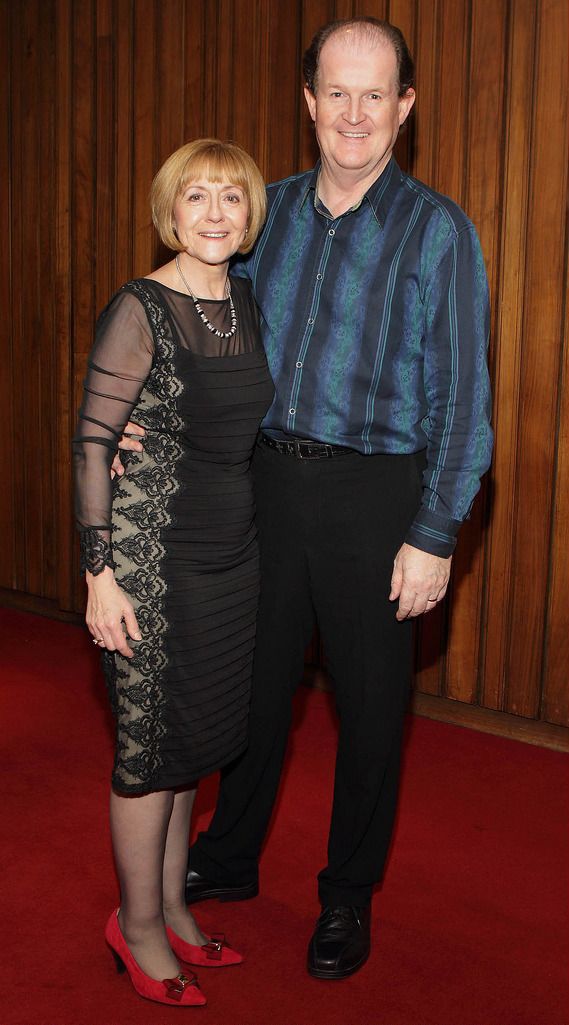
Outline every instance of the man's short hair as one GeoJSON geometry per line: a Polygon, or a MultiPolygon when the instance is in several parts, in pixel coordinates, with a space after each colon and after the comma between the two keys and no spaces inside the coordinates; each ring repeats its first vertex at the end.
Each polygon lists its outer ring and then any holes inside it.
{"type": "Polygon", "coordinates": [[[356,25],[363,38],[373,41],[379,36],[392,45],[396,55],[398,78],[398,96],[404,96],[414,84],[415,76],[414,62],[400,29],[386,21],[366,16],[341,20],[335,20],[321,27],[313,38],[303,57],[303,72],[306,84],[311,93],[315,94],[317,90],[320,53],[325,42],[338,31],[356,25]]]}
{"type": "Polygon", "coordinates": [[[208,138],[195,140],[182,146],[167,158],[152,182],[150,197],[153,222],[163,244],[173,251],[182,252],[183,248],[176,234],[173,222],[174,203],[191,181],[205,180],[216,182],[228,182],[242,189],[247,199],[248,207],[247,235],[238,251],[243,254],[251,250],[258,236],[266,216],[266,193],[264,180],[253,158],[239,146],[233,143],[208,138]]]}

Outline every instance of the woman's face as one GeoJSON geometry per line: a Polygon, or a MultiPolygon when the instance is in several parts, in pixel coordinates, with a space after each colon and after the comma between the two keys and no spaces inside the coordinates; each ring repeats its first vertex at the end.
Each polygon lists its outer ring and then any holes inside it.
{"type": "Polygon", "coordinates": [[[215,182],[205,179],[189,182],[174,204],[173,219],[178,238],[188,255],[206,264],[215,265],[227,262],[243,242],[246,236],[249,211],[247,197],[241,188],[228,182],[215,182]]]}

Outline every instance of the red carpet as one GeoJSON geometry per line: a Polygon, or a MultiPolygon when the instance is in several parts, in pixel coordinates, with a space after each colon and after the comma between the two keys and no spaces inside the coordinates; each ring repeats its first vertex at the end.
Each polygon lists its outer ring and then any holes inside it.
{"type": "MultiPolygon", "coordinates": [[[[383,888],[374,901],[373,953],[366,967],[351,979],[333,983],[309,979],[304,970],[305,950],[317,912],[314,875],[324,861],[334,748],[334,727],[328,696],[303,689],[298,698],[296,730],[279,808],[263,859],[260,897],[240,904],[207,903],[196,912],[205,929],[222,929],[248,959],[241,968],[198,972],[209,1005],[204,1009],[166,1009],[138,999],[125,977],[118,977],[102,939],[103,922],[117,900],[106,821],[111,743],[104,688],[98,674],[96,654],[82,629],[27,615],[1,610],[0,704],[5,737],[2,759],[8,782],[4,794],[1,877],[4,910],[0,1025],[169,1025],[182,1019],[217,1025],[568,1025],[566,757],[557,753],[415,717],[409,723],[400,814],[392,859],[383,888]]],[[[199,793],[199,827],[203,827],[214,805],[215,783],[208,779],[199,793]]]]}

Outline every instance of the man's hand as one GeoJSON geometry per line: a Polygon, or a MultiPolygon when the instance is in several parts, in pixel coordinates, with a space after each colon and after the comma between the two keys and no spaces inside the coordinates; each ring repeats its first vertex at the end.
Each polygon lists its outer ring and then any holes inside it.
{"type": "Polygon", "coordinates": [[[399,599],[398,610],[395,617],[400,621],[417,616],[433,609],[446,593],[450,572],[452,557],[444,558],[428,553],[404,543],[395,557],[389,599],[393,601],[399,599]]]}
{"type": "MultiPolygon", "coordinates": [[[[128,422],[118,446],[119,449],[139,452],[143,452],[143,446],[140,441],[136,440],[137,437],[144,438],[145,432],[143,428],[136,424],[128,422]]],[[[120,477],[124,474],[124,467],[121,461],[118,451],[113,460],[111,467],[111,479],[116,475],[120,477]]]]}

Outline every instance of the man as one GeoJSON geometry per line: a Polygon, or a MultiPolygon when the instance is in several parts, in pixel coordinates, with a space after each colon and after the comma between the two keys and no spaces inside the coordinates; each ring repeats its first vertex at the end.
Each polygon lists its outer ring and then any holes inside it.
{"type": "Polygon", "coordinates": [[[329,24],[317,34],[304,58],[305,95],[322,158],[317,169],[268,186],[268,222],[251,256],[237,268],[250,277],[262,313],[264,341],[277,393],[253,459],[261,554],[261,585],[248,752],[224,772],[213,822],[191,850],[186,890],[189,903],[209,898],[244,899],[258,893],[258,859],[278,787],[291,716],[291,698],[302,675],[304,650],[317,620],[335,687],[340,724],[328,861],[318,878],[321,913],[308,949],[308,972],[322,979],[344,978],[360,968],[369,957],[371,889],[381,876],[390,841],[396,805],[402,725],[408,695],[411,663],[411,619],[435,607],[446,591],[457,530],[468,512],[490,458],[489,389],[485,358],[488,329],[487,283],[475,229],[457,205],[401,172],[391,155],[397,136],[414,103],[412,60],[399,29],[367,17],[329,24]]]}

